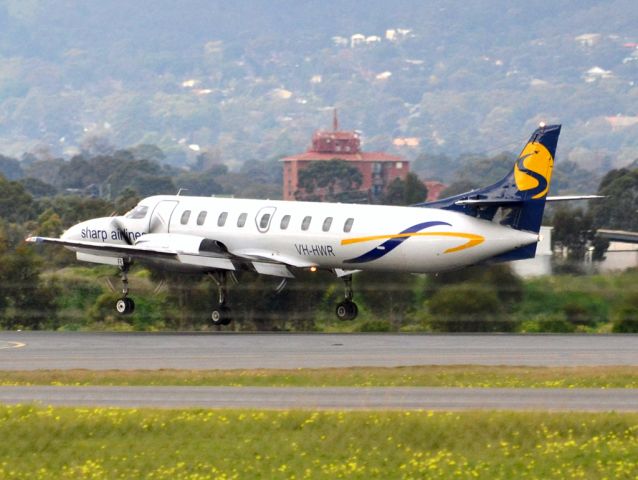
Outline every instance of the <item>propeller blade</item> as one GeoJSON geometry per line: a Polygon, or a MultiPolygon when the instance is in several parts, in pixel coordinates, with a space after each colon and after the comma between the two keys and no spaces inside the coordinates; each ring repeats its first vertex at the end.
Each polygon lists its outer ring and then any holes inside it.
{"type": "Polygon", "coordinates": [[[131,239],[127,233],[125,228],[122,225],[119,220],[115,217],[114,217],[112,221],[112,226],[116,229],[127,245],[133,245],[133,243],[131,239]]]}

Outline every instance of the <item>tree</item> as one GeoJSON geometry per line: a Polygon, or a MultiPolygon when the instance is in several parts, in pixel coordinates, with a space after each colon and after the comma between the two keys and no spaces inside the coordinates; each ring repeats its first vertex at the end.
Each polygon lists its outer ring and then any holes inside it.
{"type": "Polygon", "coordinates": [[[493,288],[500,301],[510,310],[523,299],[523,282],[519,276],[515,274],[510,266],[506,264],[496,264],[498,265],[480,266],[475,266],[458,270],[443,272],[431,277],[430,278],[430,296],[446,285],[465,284],[480,286],[484,286],[488,285],[493,288]]]}
{"type": "Polygon", "coordinates": [[[612,170],[605,175],[600,184],[598,194],[606,197],[597,201],[592,205],[593,225],[597,228],[605,228],[634,231],[638,231],[638,169],[619,169],[612,170]]]}
{"type": "Polygon", "coordinates": [[[55,323],[56,309],[55,300],[57,291],[54,286],[44,284],[39,277],[41,262],[34,250],[24,245],[20,245],[13,251],[0,255],[0,326],[4,328],[14,328],[19,327],[31,329],[39,329],[45,324],[50,325],[55,323]]]}
{"type": "Polygon", "coordinates": [[[557,209],[552,218],[551,223],[554,228],[552,238],[555,243],[559,243],[568,249],[568,258],[571,260],[583,260],[589,246],[593,240],[595,235],[591,213],[579,208],[562,207],[557,209]]]}
{"type": "Polygon", "coordinates": [[[482,286],[474,284],[457,284],[444,286],[429,300],[429,308],[433,318],[431,322],[433,328],[438,331],[455,332],[478,332],[501,331],[511,331],[513,326],[512,322],[503,321],[504,308],[494,289],[487,285],[482,286]]]}
{"type": "Polygon", "coordinates": [[[214,168],[201,172],[184,173],[178,176],[174,182],[177,188],[185,189],[187,195],[194,195],[207,196],[224,193],[223,188],[217,181],[218,174],[214,168]]]}
{"type": "Polygon", "coordinates": [[[28,177],[30,178],[24,178],[18,181],[30,195],[31,194],[34,198],[49,197],[56,195],[58,193],[58,189],[52,185],[41,180],[36,178],[28,177]]]}
{"type": "Polygon", "coordinates": [[[616,333],[638,333],[638,293],[632,292],[616,307],[613,313],[613,325],[612,330],[616,333]]]}
{"type": "Polygon", "coordinates": [[[439,198],[442,199],[446,198],[463,193],[468,192],[479,187],[480,186],[477,182],[468,180],[457,180],[451,184],[441,191],[439,198]]]}
{"type": "Polygon", "coordinates": [[[135,207],[139,203],[140,199],[136,191],[131,188],[126,188],[121,191],[119,195],[115,201],[115,210],[118,214],[122,215],[135,207]]]}
{"type": "Polygon", "coordinates": [[[360,171],[354,166],[343,160],[334,159],[327,161],[319,161],[313,162],[305,168],[299,172],[299,179],[298,183],[299,189],[295,194],[296,200],[315,200],[338,201],[342,195],[354,190],[358,190],[363,181],[360,171]]]}
{"type": "Polygon", "coordinates": [[[405,180],[396,177],[387,187],[382,199],[382,204],[397,205],[410,205],[426,201],[428,191],[426,186],[414,173],[409,172],[405,180]]]}
{"type": "Polygon", "coordinates": [[[49,209],[58,215],[61,220],[63,226],[67,228],[81,221],[101,216],[109,216],[114,210],[113,204],[102,199],[76,196],[58,196],[50,198],[43,198],[38,201],[38,211],[45,211],[49,209]]]}
{"type": "Polygon", "coordinates": [[[0,174],[0,217],[10,222],[24,222],[34,218],[36,214],[36,206],[31,195],[27,192],[22,184],[16,181],[9,181],[0,174]]]}
{"type": "Polygon", "coordinates": [[[355,276],[357,284],[357,295],[363,299],[363,303],[380,318],[389,321],[396,329],[400,327],[408,312],[412,309],[414,302],[414,276],[406,273],[382,272],[361,272],[355,276]]]}

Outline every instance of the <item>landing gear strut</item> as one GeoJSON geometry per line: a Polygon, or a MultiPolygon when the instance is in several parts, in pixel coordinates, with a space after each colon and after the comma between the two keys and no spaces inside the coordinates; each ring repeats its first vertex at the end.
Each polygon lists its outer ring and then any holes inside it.
{"type": "Polygon", "coordinates": [[[128,298],[129,289],[128,286],[128,273],[130,266],[128,263],[123,263],[120,267],[121,274],[122,288],[122,298],[118,299],[115,306],[117,312],[122,315],[127,315],[133,313],[135,306],[134,301],[130,298],[128,298]]]}
{"type": "Polygon", "coordinates": [[[215,282],[218,288],[218,306],[211,312],[211,321],[213,325],[217,326],[230,324],[232,320],[231,310],[227,305],[227,271],[220,271],[210,275],[215,282]]]}
{"type": "Polygon", "coordinates": [[[356,304],[353,300],[352,279],[352,275],[347,275],[342,278],[345,285],[345,300],[337,304],[336,309],[336,314],[339,320],[353,320],[357,317],[358,313],[358,308],[356,304]]]}

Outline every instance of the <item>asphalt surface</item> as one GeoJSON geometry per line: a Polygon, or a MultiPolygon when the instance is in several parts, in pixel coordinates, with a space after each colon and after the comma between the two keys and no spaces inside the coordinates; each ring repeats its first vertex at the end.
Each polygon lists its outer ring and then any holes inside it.
{"type": "MultiPolygon", "coordinates": [[[[456,365],[461,364],[547,366],[638,365],[638,336],[586,335],[423,335],[371,334],[367,335],[305,334],[175,334],[0,332],[0,370],[73,369],[242,369],[265,368],[282,369],[365,366],[456,365]]],[[[182,408],[187,407],[227,408],[378,409],[401,409],[452,410],[477,409],[614,411],[638,411],[638,389],[515,389],[431,388],[311,388],[195,387],[8,387],[0,387],[0,403],[39,403],[49,405],[182,408]]]]}
{"type": "Polygon", "coordinates": [[[572,411],[638,411],[638,389],[490,389],[468,388],[286,388],[248,387],[36,387],[0,387],[0,403],[11,404],[38,403],[45,405],[177,408],[195,407],[206,408],[304,409],[353,410],[418,410],[480,410],[487,409],[572,411]]]}
{"type": "Polygon", "coordinates": [[[15,332],[0,332],[0,370],[73,369],[79,368],[96,370],[117,369],[242,369],[265,368],[284,369],[363,366],[464,365],[583,366],[638,365],[638,335],[428,335],[406,334],[199,334],[15,332]]]}

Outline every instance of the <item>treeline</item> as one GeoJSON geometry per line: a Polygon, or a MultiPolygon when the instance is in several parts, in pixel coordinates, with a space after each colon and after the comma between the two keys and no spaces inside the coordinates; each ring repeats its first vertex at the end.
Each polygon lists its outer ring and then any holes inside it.
{"type": "MultiPolygon", "coordinates": [[[[208,317],[216,295],[216,287],[206,277],[174,275],[136,267],[131,276],[132,295],[139,306],[131,317],[118,317],[112,309],[119,287],[116,269],[102,266],[79,267],[73,255],[65,249],[24,245],[27,235],[59,236],[67,227],[89,218],[123,213],[134,206],[141,196],[153,193],[175,193],[180,186],[195,194],[223,194],[277,198],[281,183],[281,166],[277,161],[248,162],[235,174],[213,158],[202,155],[191,172],[161,164],[161,149],[147,146],[92,155],[79,155],[70,160],[26,158],[20,162],[3,156],[0,162],[0,247],[0,328],[132,329],[209,329],[208,317]]],[[[637,273],[608,277],[566,276],[522,281],[505,266],[475,268],[436,276],[361,273],[355,276],[355,297],[361,308],[360,320],[352,324],[338,324],[334,319],[333,307],[343,296],[342,284],[331,274],[302,272],[279,294],[277,280],[243,272],[230,293],[236,321],[232,328],[263,330],[339,330],[513,331],[636,330],[638,295],[631,289],[637,273]]],[[[601,181],[597,192],[607,197],[583,207],[550,209],[546,218],[555,227],[554,240],[567,248],[573,260],[580,260],[593,245],[600,259],[605,253],[605,245],[594,237],[598,227],[638,231],[638,163],[628,168],[610,171],[601,181]]],[[[384,200],[394,204],[411,203],[410,197],[424,195],[417,177],[391,187],[384,200]]],[[[509,158],[500,163],[511,166],[509,158]]]]}
{"type": "Polygon", "coordinates": [[[281,167],[276,159],[246,162],[237,172],[230,172],[227,166],[208,153],[204,153],[198,156],[194,165],[188,168],[178,168],[166,164],[164,153],[155,145],[140,145],[129,149],[113,150],[108,147],[97,153],[86,152],[72,157],[68,161],[62,158],[38,157],[29,153],[20,160],[0,155],[0,174],[9,180],[18,182],[34,198],[54,197],[60,195],[78,195],[112,200],[122,196],[130,196],[132,192],[141,197],[159,194],[175,194],[180,188],[192,195],[236,195],[277,198],[281,196],[281,167]]]}
{"type": "Polygon", "coordinates": [[[516,276],[507,266],[473,267],[461,272],[435,276],[396,274],[361,273],[355,276],[354,287],[360,314],[354,322],[339,322],[334,315],[335,304],[343,298],[343,284],[329,272],[301,272],[282,292],[277,292],[278,280],[246,272],[238,275],[238,284],[231,286],[229,299],[235,321],[228,327],[212,327],[209,320],[217,294],[214,283],[203,276],[179,276],[147,270],[137,265],[129,277],[132,296],[138,305],[131,316],[120,317],[112,307],[119,296],[117,270],[107,267],[70,267],[49,271],[37,278],[44,263],[30,250],[19,249],[10,256],[20,261],[3,262],[1,327],[13,329],[108,330],[139,331],[228,329],[238,331],[479,332],[565,333],[570,332],[638,332],[638,291],[632,286],[637,284],[638,270],[608,276],[567,274],[524,280],[516,276]],[[14,278],[11,288],[7,288],[5,268],[10,272],[25,272],[14,278]]]}

